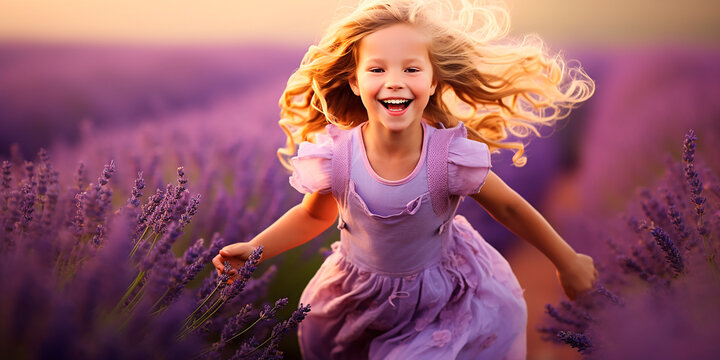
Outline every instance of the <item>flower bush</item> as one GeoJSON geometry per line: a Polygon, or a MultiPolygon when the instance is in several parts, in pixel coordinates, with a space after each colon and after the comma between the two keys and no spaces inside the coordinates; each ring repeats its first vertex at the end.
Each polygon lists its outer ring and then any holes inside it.
{"type": "Polygon", "coordinates": [[[95,182],[87,181],[86,169],[82,164],[76,173],[74,185],[62,190],[59,180],[59,171],[54,168],[46,151],[41,150],[36,162],[25,161],[21,170],[3,160],[0,199],[0,235],[0,288],[4,290],[0,302],[0,346],[9,358],[103,358],[109,356],[123,358],[175,357],[265,359],[283,358],[277,346],[282,335],[296,326],[310,310],[310,306],[301,304],[288,320],[276,320],[276,312],[288,304],[288,298],[279,299],[272,305],[254,306],[275,272],[274,266],[258,278],[253,278],[263,247],[258,248],[239,271],[240,278],[228,285],[229,263],[222,275],[213,270],[200,286],[188,286],[227,242],[216,232],[206,247],[204,239],[198,239],[185,249],[175,246],[198,212],[201,195],[190,196],[184,168],[177,168],[177,183],[166,185],[143,202],[146,183],[142,173],[138,173],[127,202],[116,208],[112,207],[114,191],[110,184],[117,165],[110,161],[95,182]]]}
{"type": "Polygon", "coordinates": [[[587,220],[576,231],[590,237],[589,242],[606,245],[592,252],[600,274],[600,280],[594,289],[574,301],[561,301],[560,305],[546,304],[547,322],[538,330],[547,335],[546,340],[566,344],[578,350],[588,359],[633,359],[642,358],[665,359],[690,358],[713,358],[716,354],[715,336],[720,332],[720,307],[716,306],[720,295],[720,274],[717,257],[720,231],[720,181],[709,168],[698,165],[695,156],[696,135],[690,130],[683,141],[682,163],[668,161],[666,176],[652,189],[642,189],[638,200],[630,203],[628,209],[614,220],[601,221],[602,228],[595,227],[587,220]]]}

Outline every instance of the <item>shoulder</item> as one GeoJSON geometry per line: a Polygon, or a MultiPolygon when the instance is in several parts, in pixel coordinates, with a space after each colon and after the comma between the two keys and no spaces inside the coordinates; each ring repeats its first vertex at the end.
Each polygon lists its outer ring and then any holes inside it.
{"type": "Polygon", "coordinates": [[[452,139],[449,146],[448,153],[448,175],[449,189],[451,194],[464,196],[465,195],[477,193],[484,183],[492,166],[489,148],[485,143],[458,137],[452,139]]]}
{"type": "Polygon", "coordinates": [[[322,193],[330,193],[332,167],[331,162],[333,155],[333,137],[330,132],[326,133],[319,133],[315,135],[315,142],[304,141],[299,144],[297,155],[291,158],[290,162],[293,168],[293,172],[289,179],[290,185],[298,191],[302,193],[309,194],[319,191],[322,193]]]}

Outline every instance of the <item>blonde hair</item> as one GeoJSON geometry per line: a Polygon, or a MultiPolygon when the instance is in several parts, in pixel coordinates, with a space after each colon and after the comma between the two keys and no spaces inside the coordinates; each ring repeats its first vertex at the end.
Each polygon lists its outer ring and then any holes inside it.
{"type": "Polygon", "coordinates": [[[594,94],[594,81],[579,67],[568,67],[561,55],[548,56],[542,40],[534,35],[526,35],[521,41],[499,42],[507,35],[509,28],[509,14],[504,4],[497,1],[461,1],[460,11],[455,11],[452,1],[434,0],[363,0],[355,11],[331,25],[317,45],[309,47],[298,69],[290,78],[280,100],[281,114],[280,126],[287,135],[286,147],[278,149],[278,156],[285,167],[292,170],[287,158],[295,154],[295,144],[304,141],[314,141],[316,133],[323,132],[326,124],[331,123],[343,128],[355,127],[367,120],[367,114],[360,99],[350,90],[349,79],[355,74],[360,41],[370,33],[398,23],[410,24],[432,36],[429,53],[435,79],[438,83],[435,95],[430,98],[423,116],[435,126],[454,127],[461,121],[465,124],[470,139],[486,143],[493,153],[501,148],[516,149],[511,161],[516,166],[524,166],[528,160],[523,155],[525,144],[518,142],[502,142],[509,133],[521,138],[533,133],[540,136],[536,125],[553,125],[557,120],[567,117],[571,109],[594,94]]]}

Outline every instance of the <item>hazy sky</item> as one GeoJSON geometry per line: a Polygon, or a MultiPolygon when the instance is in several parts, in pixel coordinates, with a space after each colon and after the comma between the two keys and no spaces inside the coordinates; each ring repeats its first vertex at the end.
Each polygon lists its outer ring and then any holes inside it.
{"type": "MultiPolygon", "coordinates": [[[[0,39],[23,39],[178,43],[189,42],[239,42],[306,43],[316,41],[339,8],[356,5],[356,0],[206,0],[0,0],[0,39]]],[[[601,45],[680,42],[697,42],[705,44],[720,44],[720,1],[714,0],[507,0],[511,10],[512,34],[535,32],[551,43],[561,43],[601,45]]]]}

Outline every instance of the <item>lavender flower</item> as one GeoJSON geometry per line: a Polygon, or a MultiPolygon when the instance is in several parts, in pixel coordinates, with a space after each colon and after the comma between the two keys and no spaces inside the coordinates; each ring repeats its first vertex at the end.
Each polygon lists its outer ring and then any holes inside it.
{"type": "Polygon", "coordinates": [[[590,349],[592,345],[588,338],[583,334],[570,331],[559,331],[557,335],[558,338],[573,347],[578,349],[579,351],[584,352],[590,349]]]}
{"type": "Polygon", "coordinates": [[[12,166],[10,162],[6,160],[5,159],[2,163],[2,191],[5,192],[9,191],[11,187],[12,180],[11,169],[12,166]]]}
{"type": "Polygon", "coordinates": [[[83,235],[86,221],[85,220],[85,213],[84,209],[85,199],[87,195],[86,192],[82,192],[75,195],[75,204],[76,208],[75,211],[75,215],[72,220],[73,230],[75,237],[79,239],[83,235]]]}
{"type": "Polygon", "coordinates": [[[87,172],[85,168],[85,164],[82,162],[80,162],[77,170],[74,177],[75,183],[75,187],[78,192],[85,190],[89,183],[87,176],[87,172]]]}
{"type": "Polygon", "coordinates": [[[684,268],[683,261],[681,256],[677,248],[674,243],[663,229],[659,227],[655,227],[651,232],[656,242],[663,250],[666,254],[666,258],[667,262],[671,264],[671,266],[675,272],[674,276],[676,277],[683,272],[684,268]]]}
{"type": "Polygon", "coordinates": [[[100,246],[104,237],[105,229],[105,228],[102,224],[98,224],[94,235],[93,238],[93,244],[96,246],[100,246]]]}
{"type": "Polygon", "coordinates": [[[232,284],[224,289],[224,291],[220,294],[224,301],[229,301],[239,294],[244,288],[247,282],[250,278],[252,274],[256,269],[262,255],[263,247],[260,246],[254,249],[238,273],[238,278],[234,280],[232,284]]]}
{"type": "Polygon", "coordinates": [[[580,329],[585,329],[587,326],[587,322],[583,321],[579,321],[562,316],[552,305],[546,303],[545,307],[548,314],[556,320],[561,323],[572,325],[580,329]]]}
{"type": "Polygon", "coordinates": [[[248,323],[250,318],[250,314],[252,309],[252,305],[246,304],[239,312],[228,320],[222,330],[219,345],[220,348],[224,347],[234,336],[242,330],[242,326],[248,323]]]}
{"type": "Polygon", "coordinates": [[[136,208],[140,206],[140,199],[143,195],[142,191],[145,186],[145,181],[142,175],[142,171],[140,171],[136,180],[135,179],[135,184],[132,190],[132,196],[130,200],[129,199],[129,204],[136,208]]]}
{"type": "Polygon", "coordinates": [[[26,229],[33,217],[33,213],[35,208],[35,204],[37,199],[36,194],[30,184],[24,184],[22,191],[23,195],[23,199],[21,207],[22,218],[21,223],[21,228],[26,229]]]}
{"type": "Polygon", "coordinates": [[[276,344],[280,337],[291,329],[296,328],[305,318],[307,314],[311,309],[309,304],[305,306],[301,303],[298,309],[294,311],[290,318],[279,323],[273,327],[270,337],[257,347],[256,348],[262,347],[265,343],[270,342],[269,346],[273,346],[273,344],[276,344]]]}
{"type": "Polygon", "coordinates": [[[204,247],[204,239],[198,239],[194,244],[187,249],[183,255],[181,265],[184,266],[190,265],[200,258],[201,258],[204,253],[205,248],[204,247]]]}
{"type": "Polygon", "coordinates": [[[200,200],[200,195],[198,194],[190,200],[190,204],[188,206],[186,211],[181,217],[180,221],[183,226],[189,223],[194,215],[196,214],[200,200]]]}

